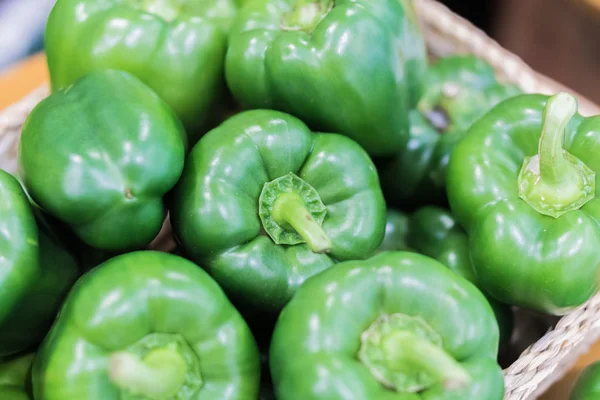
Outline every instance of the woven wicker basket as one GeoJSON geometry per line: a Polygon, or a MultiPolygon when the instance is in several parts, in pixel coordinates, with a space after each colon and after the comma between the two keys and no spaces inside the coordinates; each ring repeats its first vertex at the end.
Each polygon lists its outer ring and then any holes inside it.
{"type": "MultiPolygon", "coordinates": [[[[516,84],[525,92],[551,94],[561,91],[568,91],[578,98],[580,113],[584,115],[600,115],[600,107],[549,78],[532,70],[520,58],[506,50],[466,20],[458,16],[441,4],[433,0],[414,0],[421,20],[429,51],[433,58],[453,53],[472,53],[489,62],[495,69],[499,79],[516,84]]],[[[565,316],[537,342],[525,350],[515,362],[505,370],[506,400],[524,400],[534,399],[546,390],[550,385],[563,376],[582,353],[586,352],[589,348],[600,336],[600,294],[586,304],[565,316]]],[[[48,86],[43,86],[34,91],[20,101],[0,113],[0,168],[12,172],[16,172],[16,153],[21,127],[27,115],[36,104],[48,94],[48,86]]],[[[174,248],[169,226],[166,222],[162,231],[149,247],[167,251],[174,248]]]]}

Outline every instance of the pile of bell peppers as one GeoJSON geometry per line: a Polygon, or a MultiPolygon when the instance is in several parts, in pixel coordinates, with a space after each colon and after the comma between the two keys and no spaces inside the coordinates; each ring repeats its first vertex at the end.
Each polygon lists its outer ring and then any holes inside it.
{"type": "MultiPolygon", "coordinates": [[[[518,308],[559,316],[582,304],[600,289],[600,206],[596,172],[600,169],[600,117],[579,116],[576,99],[568,93],[525,94],[515,86],[499,80],[488,62],[468,54],[429,59],[413,0],[57,0],[47,22],[45,44],[52,91],[26,118],[18,148],[18,174],[0,171],[0,398],[10,400],[251,400],[373,400],[502,400],[505,385],[499,358],[512,344],[513,312],[518,308]],[[155,238],[170,228],[177,248],[156,250],[155,238]]],[[[577,394],[596,389],[597,373],[588,373],[577,394]]]]}

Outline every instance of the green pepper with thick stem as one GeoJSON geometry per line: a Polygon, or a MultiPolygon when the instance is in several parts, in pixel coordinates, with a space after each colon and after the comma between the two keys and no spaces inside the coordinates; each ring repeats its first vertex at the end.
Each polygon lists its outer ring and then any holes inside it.
{"type": "Polygon", "coordinates": [[[405,145],[408,134],[408,109],[411,104],[411,94],[418,94],[421,69],[426,63],[423,39],[416,24],[413,7],[409,0],[258,0],[250,2],[240,10],[233,24],[226,59],[226,77],[229,88],[238,102],[249,108],[272,108],[292,114],[304,121],[315,130],[340,133],[355,140],[372,155],[389,155],[399,151],[405,145]]]}
{"type": "Polygon", "coordinates": [[[333,265],[336,260],[361,259],[371,256],[382,242],[385,226],[385,205],[376,170],[368,155],[356,142],[342,135],[326,133],[314,133],[299,119],[277,111],[253,110],[237,114],[204,136],[189,153],[181,179],[172,193],[170,213],[173,230],[186,255],[207,269],[237,304],[263,311],[278,312],[307,278],[333,265]]]}
{"type": "Polygon", "coordinates": [[[31,393],[31,368],[35,354],[33,353],[28,353],[0,362],[0,399],[5,400],[33,400],[31,393]]]}
{"type": "MultiPolygon", "coordinates": [[[[378,251],[403,250],[414,251],[436,259],[458,275],[477,285],[470,259],[466,232],[459,225],[452,214],[443,208],[431,206],[425,206],[408,215],[393,209],[388,209],[386,228],[386,235],[378,251]]],[[[513,315],[510,307],[497,301],[493,298],[486,296],[495,314],[500,331],[500,347],[507,345],[510,340],[513,328],[513,315]]]]}
{"type": "Polygon", "coordinates": [[[577,114],[577,99],[566,93],[559,93],[551,97],[540,95],[523,95],[505,101],[495,107],[471,127],[466,137],[456,148],[451,158],[448,174],[448,194],[453,213],[468,233],[470,253],[478,285],[488,294],[502,302],[556,315],[561,315],[582,304],[597,292],[599,285],[600,247],[600,173],[600,116],[585,118],[577,114]]]}
{"type": "MultiPolygon", "coordinates": [[[[436,207],[424,207],[411,214],[409,225],[409,234],[407,238],[408,245],[420,253],[431,257],[439,261],[460,276],[479,286],[470,259],[468,244],[468,236],[449,211],[436,207]]],[[[501,303],[493,298],[486,296],[493,310],[500,329],[500,342],[502,346],[507,345],[511,337],[513,326],[513,317],[511,307],[501,303]]]]}
{"type": "Polygon", "coordinates": [[[41,216],[37,216],[19,182],[7,172],[0,170],[0,247],[0,322],[0,357],[12,355],[25,351],[40,343],[53,321],[64,297],[79,275],[79,268],[74,258],[65,248],[62,242],[54,234],[41,216]]]}
{"type": "Polygon", "coordinates": [[[415,109],[410,112],[410,131],[408,143],[392,158],[378,161],[382,185],[386,199],[390,204],[400,208],[411,208],[429,204],[443,204],[447,202],[445,185],[449,158],[455,146],[464,136],[471,124],[500,101],[521,93],[516,86],[497,82],[493,68],[486,62],[472,55],[452,55],[440,59],[428,69],[424,79],[424,92],[415,109]]]}
{"type": "Polygon", "coordinates": [[[140,249],[152,241],[161,229],[166,215],[163,197],[176,183],[182,173],[185,157],[186,138],[182,126],[170,109],[153,91],[132,75],[122,71],[103,70],[87,75],[64,91],[56,92],[40,102],[29,115],[23,127],[19,150],[20,172],[24,185],[34,201],[47,213],[66,224],[86,244],[101,250],[116,252],[140,249]]]}
{"type": "Polygon", "coordinates": [[[426,256],[407,252],[383,252],[370,259],[344,262],[307,280],[280,314],[270,347],[270,367],[278,400],[346,399],[361,400],[442,400],[502,400],[504,390],[502,370],[496,362],[498,346],[498,329],[491,308],[479,290],[469,282],[453,273],[440,263],[426,256]]]}
{"type": "Polygon", "coordinates": [[[600,398],[600,361],[597,361],[589,365],[581,371],[576,380],[575,384],[570,393],[569,400],[596,400],[600,398]]]}
{"type": "Polygon", "coordinates": [[[212,124],[225,97],[224,62],[229,28],[241,0],[58,0],[49,16],[45,34],[45,48],[53,91],[64,89],[90,72],[107,68],[124,70],[136,76],[162,97],[184,123],[192,143],[212,124]]]}
{"type": "Polygon", "coordinates": [[[90,271],[79,280],[68,296],[58,318],[37,353],[32,373],[34,396],[39,400],[85,399],[90,400],[137,400],[256,399],[259,391],[260,367],[258,350],[248,326],[217,284],[198,266],[178,256],[154,251],[138,251],[115,257],[90,271]]]}

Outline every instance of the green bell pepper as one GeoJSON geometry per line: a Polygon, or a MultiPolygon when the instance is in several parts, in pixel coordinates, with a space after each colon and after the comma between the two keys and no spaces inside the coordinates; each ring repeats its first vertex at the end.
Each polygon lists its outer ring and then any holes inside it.
{"type": "Polygon", "coordinates": [[[413,249],[406,243],[409,235],[409,218],[407,214],[388,207],[387,211],[385,233],[383,241],[377,250],[377,252],[394,251],[413,251],[413,249]]]}
{"type": "Polygon", "coordinates": [[[423,42],[414,26],[414,16],[406,0],[258,0],[250,2],[240,10],[232,26],[225,64],[226,80],[233,95],[244,107],[277,109],[295,115],[316,130],[344,134],[355,140],[372,155],[389,155],[399,151],[405,145],[408,134],[408,109],[410,105],[410,93],[409,82],[426,60],[424,51],[410,48],[420,46],[423,42]],[[405,71],[403,54],[411,61],[409,70],[405,71]]]}
{"type": "Polygon", "coordinates": [[[418,15],[415,8],[413,0],[398,0],[404,9],[405,19],[402,24],[403,30],[401,37],[402,44],[400,45],[403,63],[406,76],[410,99],[410,107],[415,106],[423,93],[428,67],[428,59],[427,50],[418,15]]]}
{"type": "Polygon", "coordinates": [[[500,101],[521,93],[517,86],[497,83],[493,68],[486,62],[472,55],[452,55],[439,60],[429,68],[424,79],[425,90],[415,109],[409,113],[410,131],[408,143],[394,157],[378,162],[382,186],[387,202],[399,208],[412,208],[427,204],[446,204],[446,179],[449,157],[457,143],[462,139],[470,125],[500,101]]]}
{"type": "Polygon", "coordinates": [[[30,380],[31,368],[35,353],[27,353],[0,363],[0,399],[5,400],[33,400],[31,393],[30,380]]]}
{"type": "Polygon", "coordinates": [[[161,229],[166,213],[162,198],[176,183],[183,169],[185,157],[185,134],[181,125],[170,109],[154,92],[133,76],[125,72],[113,70],[103,70],[87,75],[66,90],[52,94],[37,105],[27,119],[23,128],[19,151],[20,172],[25,186],[33,199],[43,210],[68,225],[83,242],[100,250],[121,251],[141,248],[149,243],[161,229]]]}
{"type": "Polygon", "coordinates": [[[45,35],[45,46],[52,87],[54,91],[63,89],[91,72],[106,68],[124,70],[136,76],[155,91],[175,112],[187,128],[191,141],[195,142],[201,133],[212,124],[218,108],[225,98],[224,63],[229,28],[238,6],[237,0],[102,0],[58,0],[48,18],[45,35]]]}
{"type": "Polygon", "coordinates": [[[62,244],[40,217],[37,219],[26,195],[18,181],[8,173],[0,170],[0,227],[0,255],[0,350],[0,357],[12,355],[27,350],[36,345],[43,339],[56,315],[64,296],[79,275],[79,268],[73,256],[66,251],[62,244]]]}
{"type": "MultiPolygon", "coordinates": [[[[393,209],[388,209],[386,228],[386,235],[379,249],[380,252],[400,250],[417,252],[433,258],[445,265],[456,274],[478,285],[470,260],[468,245],[468,238],[465,231],[460,227],[451,213],[441,207],[427,206],[421,208],[409,215],[393,209]]],[[[500,347],[508,345],[511,338],[514,323],[511,308],[486,295],[486,297],[493,310],[497,320],[500,332],[500,347]]]]}
{"type": "Polygon", "coordinates": [[[600,200],[597,181],[600,168],[600,116],[585,118],[577,114],[577,102],[570,94],[560,93],[550,97],[539,95],[522,95],[502,102],[474,124],[451,156],[448,173],[448,194],[453,213],[469,235],[469,247],[477,282],[484,291],[502,302],[556,315],[560,315],[583,303],[598,291],[600,259],[600,200]]]}
{"type": "Polygon", "coordinates": [[[306,278],[334,265],[335,260],[360,259],[370,257],[381,243],[385,228],[385,205],[376,170],[368,155],[356,142],[342,135],[314,133],[302,122],[293,116],[276,111],[250,110],[236,115],[205,135],[190,152],[181,178],[173,191],[170,212],[172,227],[187,256],[207,269],[239,307],[249,307],[260,310],[278,312],[306,278]]]}
{"type": "Polygon", "coordinates": [[[35,399],[44,400],[84,399],[89,400],[128,400],[255,399],[259,395],[260,369],[258,349],[248,326],[217,284],[198,266],[178,256],[154,251],[138,251],[115,257],[84,275],[77,283],[69,294],[58,318],[38,351],[33,368],[32,378],[35,399]]]}
{"type": "Polygon", "coordinates": [[[385,252],[366,260],[344,262],[307,280],[280,314],[270,347],[270,366],[276,394],[279,400],[343,399],[414,400],[469,399],[502,400],[504,391],[502,370],[496,361],[499,333],[491,308],[479,290],[468,281],[457,276],[435,260],[419,254],[406,252],[385,252]]]}
{"type": "Polygon", "coordinates": [[[569,400],[596,400],[600,398],[600,361],[590,364],[581,371],[576,380],[575,384],[570,393],[569,400]]]}

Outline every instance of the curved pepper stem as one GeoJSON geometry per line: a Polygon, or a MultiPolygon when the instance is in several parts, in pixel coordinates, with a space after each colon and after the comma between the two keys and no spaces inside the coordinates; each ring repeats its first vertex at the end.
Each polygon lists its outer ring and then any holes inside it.
{"type": "Polygon", "coordinates": [[[329,252],[332,247],[332,243],[321,226],[327,213],[327,209],[321,200],[317,191],[307,182],[290,172],[265,184],[259,198],[259,214],[264,230],[276,244],[293,245],[303,243],[307,243],[310,249],[316,253],[322,253],[329,252]]]}
{"type": "Polygon", "coordinates": [[[464,367],[442,349],[429,341],[409,332],[393,332],[382,339],[382,348],[387,357],[390,368],[395,369],[406,369],[407,367],[427,373],[439,382],[442,382],[445,388],[449,390],[457,389],[467,386],[471,381],[471,377],[464,367]]]}
{"type": "Polygon", "coordinates": [[[272,215],[274,221],[281,225],[288,224],[302,237],[312,251],[316,253],[322,253],[330,251],[332,246],[331,240],[327,236],[320,224],[312,216],[301,197],[295,193],[290,192],[281,194],[276,200],[273,206],[272,215]]]}
{"type": "Polygon", "coordinates": [[[142,9],[148,13],[155,15],[159,17],[168,22],[170,22],[177,18],[181,11],[180,9],[181,7],[180,1],[168,0],[128,0],[127,3],[136,8],[142,9]]]}
{"type": "Polygon", "coordinates": [[[560,185],[565,183],[572,176],[573,169],[570,163],[563,155],[564,147],[565,130],[568,123],[576,113],[577,109],[577,104],[575,98],[565,93],[559,93],[549,99],[543,111],[542,118],[542,132],[539,143],[539,150],[540,180],[548,184],[560,185]]]}
{"type": "Polygon", "coordinates": [[[125,389],[133,394],[140,395],[153,400],[166,400],[174,397],[185,383],[187,369],[187,365],[183,357],[176,351],[167,348],[154,350],[147,354],[143,360],[138,355],[127,352],[118,352],[111,355],[109,362],[109,376],[112,382],[121,388],[125,389]]]}
{"type": "Polygon", "coordinates": [[[450,126],[450,117],[443,100],[444,100],[445,95],[441,87],[430,87],[421,98],[417,105],[417,109],[422,116],[426,119],[437,132],[441,134],[446,132],[450,126]]]}
{"type": "Polygon", "coordinates": [[[284,15],[284,18],[282,24],[284,30],[299,30],[311,33],[332,8],[334,4],[334,0],[297,0],[295,5],[292,11],[284,15]]]}
{"type": "Polygon", "coordinates": [[[416,393],[436,385],[442,384],[447,390],[457,389],[468,385],[471,381],[471,377],[464,367],[445,351],[442,344],[442,337],[434,330],[420,317],[401,314],[384,314],[373,323],[361,336],[361,346],[359,350],[358,357],[361,362],[381,384],[400,393],[416,393]]]}
{"type": "Polygon", "coordinates": [[[541,214],[556,218],[570,211],[578,209],[588,201],[594,198],[595,186],[595,173],[581,161],[564,149],[566,127],[577,111],[577,103],[574,97],[566,93],[558,93],[548,99],[542,114],[542,131],[539,143],[538,154],[532,157],[526,157],[518,177],[519,197],[526,201],[529,205],[541,214]]]}

